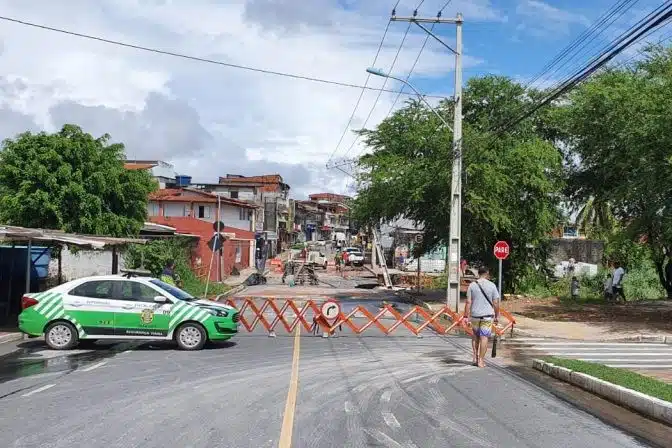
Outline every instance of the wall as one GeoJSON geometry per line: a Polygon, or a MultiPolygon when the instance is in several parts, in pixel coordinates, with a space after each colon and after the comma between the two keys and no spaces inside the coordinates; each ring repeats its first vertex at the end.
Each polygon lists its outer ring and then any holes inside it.
{"type": "Polygon", "coordinates": [[[170,202],[163,202],[163,216],[168,217],[181,217],[185,216],[185,203],[178,202],[174,203],[170,202]]]}
{"type": "Polygon", "coordinates": [[[255,187],[239,187],[227,186],[221,185],[223,186],[215,186],[211,188],[212,192],[215,194],[221,195],[223,197],[231,198],[231,191],[238,191],[238,197],[234,199],[245,201],[259,202],[260,198],[255,193],[255,187]]]}
{"type": "Polygon", "coordinates": [[[221,204],[221,210],[222,220],[225,226],[249,231],[253,230],[251,226],[253,221],[249,219],[240,220],[240,210],[244,210],[244,216],[247,217],[249,212],[247,211],[253,212],[253,209],[242,209],[238,207],[225,204],[221,204]]]}
{"type": "Polygon", "coordinates": [[[214,223],[216,218],[217,212],[217,205],[210,203],[199,203],[195,202],[193,205],[193,217],[200,219],[204,221],[214,223]],[[205,207],[205,217],[200,218],[198,214],[200,205],[201,206],[205,207]]]}
{"type": "MultiPolygon", "coordinates": [[[[108,275],[112,274],[112,251],[103,250],[99,251],[89,250],[82,250],[75,253],[63,247],[62,254],[62,270],[63,282],[65,282],[83,277],[98,275],[108,275]]],[[[57,278],[58,272],[58,262],[57,258],[51,258],[49,265],[49,277],[53,278],[57,278]]],[[[123,268],[124,264],[123,257],[123,253],[119,253],[119,269],[123,268]]]]}
{"type": "Polygon", "coordinates": [[[556,238],[552,240],[552,246],[550,260],[553,263],[558,263],[562,261],[566,261],[573,257],[577,262],[581,262],[593,264],[601,264],[604,252],[604,242],[598,240],[576,239],[556,238]]]}

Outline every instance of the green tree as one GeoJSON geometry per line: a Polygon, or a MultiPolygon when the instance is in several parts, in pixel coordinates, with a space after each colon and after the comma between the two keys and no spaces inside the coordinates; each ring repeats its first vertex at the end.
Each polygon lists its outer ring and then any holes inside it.
{"type": "Polygon", "coordinates": [[[568,184],[572,189],[569,196],[576,202],[584,202],[592,197],[604,204],[608,203],[631,239],[645,242],[649,246],[661,284],[667,292],[668,298],[672,299],[672,128],[668,119],[672,114],[672,48],[654,47],[647,48],[647,57],[633,66],[608,71],[597,76],[574,91],[562,113],[568,135],[567,144],[568,152],[575,161],[568,184]]]}
{"type": "Polygon", "coordinates": [[[616,228],[616,220],[612,212],[609,203],[593,196],[591,196],[579,207],[576,223],[580,232],[588,236],[589,238],[600,239],[606,238],[613,234],[616,228]]]}
{"type": "Polygon", "coordinates": [[[148,194],[157,187],[147,171],[126,171],[123,166],[124,148],[123,144],[109,144],[110,135],[95,138],[75,125],[65,125],[59,132],[51,134],[42,132],[35,134],[28,132],[4,141],[0,153],[0,222],[10,225],[54,229],[89,234],[119,236],[137,235],[146,217],[148,194]]]}
{"type": "MultiPolygon", "coordinates": [[[[462,255],[470,261],[493,262],[492,246],[499,238],[512,242],[512,254],[507,266],[514,275],[506,277],[509,289],[517,285],[511,281],[515,274],[528,271],[531,264],[545,265],[550,232],[558,224],[563,175],[562,156],[552,144],[539,135],[540,121],[528,121],[496,136],[491,132],[521,114],[532,97],[518,84],[506,78],[492,76],[470,80],[464,92],[463,196],[462,234],[463,238],[462,255]]],[[[390,221],[402,215],[423,224],[425,229],[424,251],[449,240],[450,186],[452,167],[452,134],[449,129],[441,128],[438,118],[417,101],[413,101],[385,120],[376,129],[362,131],[364,142],[374,151],[358,160],[362,171],[359,193],[355,201],[354,216],[362,223],[390,221]]],[[[438,106],[438,111],[450,121],[452,104],[444,102],[438,106]]]]}

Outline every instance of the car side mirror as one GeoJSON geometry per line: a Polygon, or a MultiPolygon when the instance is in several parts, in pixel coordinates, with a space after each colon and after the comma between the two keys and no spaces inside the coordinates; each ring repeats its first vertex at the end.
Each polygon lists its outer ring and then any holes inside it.
{"type": "Polygon", "coordinates": [[[155,296],[154,298],[154,302],[157,303],[165,303],[169,300],[166,297],[162,296],[155,296]]]}

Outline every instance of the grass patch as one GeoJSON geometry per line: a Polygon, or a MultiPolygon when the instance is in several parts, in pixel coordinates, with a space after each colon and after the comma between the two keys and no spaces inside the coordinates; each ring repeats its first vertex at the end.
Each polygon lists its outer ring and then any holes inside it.
{"type": "Polygon", "coordinates": [[[628,370],[618,368],[614,368],[595,363],[563,358],[551,357],[542,358],[547,362],[598,378],[626,388],[631,389],[672,403],[672,385],[663,382],[628,370]]]}

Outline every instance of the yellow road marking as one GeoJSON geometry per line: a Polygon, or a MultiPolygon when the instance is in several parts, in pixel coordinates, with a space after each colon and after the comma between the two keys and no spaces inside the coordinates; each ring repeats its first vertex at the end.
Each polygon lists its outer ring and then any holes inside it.
{"type": "Polygon", "coordinates": [[[300,326],[297,325],[295,332],[292,366],[289,389],[286,402],[280,436],[279,443],[279,448],[291,448],[293,426],[295,411],[298,388],[299,360],[300,350],[300,326]]]}

